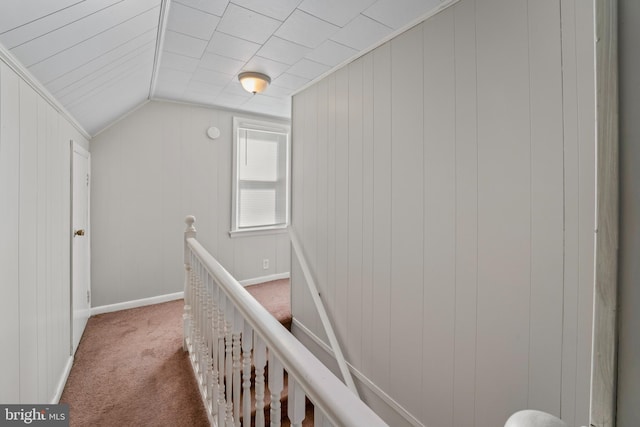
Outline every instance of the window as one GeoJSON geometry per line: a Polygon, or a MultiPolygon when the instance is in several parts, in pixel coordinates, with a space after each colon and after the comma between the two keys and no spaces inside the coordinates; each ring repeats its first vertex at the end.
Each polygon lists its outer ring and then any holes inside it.
{"type": "Polygon", "coordinates": [[[233,121],[234,133],[232,226],[231,234],[248,231],[284,229],[288,225],[289,215],[289,150],[290,126],[282,124],[234,117],[233,121]]]}

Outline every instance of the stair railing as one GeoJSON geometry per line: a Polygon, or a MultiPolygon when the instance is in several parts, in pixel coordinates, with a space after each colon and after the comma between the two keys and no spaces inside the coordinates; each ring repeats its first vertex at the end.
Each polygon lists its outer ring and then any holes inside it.
{"type": "Polygon", "coordinates": [[[185,292],[184,323],[184,349],[189,352],[189,357],[211,425],[228,427],[251,426],[264,427],[267,418],[265,393],[269,394],[271,403],[268,416],[271,426],[279,426],[282,419],[280,397],[284,387],[285,371],[288,379],[287,416],[293,426],[301,426],[306,416],[306,398],[314,404],[314,426],[385,426],[384,421],[356,396],[327,368],[238,283],[196,239],[195,218],[189,215],[185,221],[187,225],[184,237],[185,292]],[[255,417],[251,413],[255,407],[255,417]],[[268,375],[264,374],[268,366],[268,375]]]}
{"type": "Polygon", "coordinates": [[[304,278],[328,339],[343,379],[348,388],[357,396],[359,395],[348,366],[327,313],[305,257],[301,246],[293,229],[289,228],[289,233],[293,251],[299,262],[304,278]]]}

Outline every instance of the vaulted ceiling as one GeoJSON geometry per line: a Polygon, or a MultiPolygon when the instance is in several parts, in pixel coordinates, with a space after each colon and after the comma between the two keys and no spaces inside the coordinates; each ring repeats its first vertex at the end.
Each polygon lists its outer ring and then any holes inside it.
{"type": "Polygon", "coordinates": [[[284,117],[290,117],[290,101],[292,93],[337,66],[357,56],[387,37],[447,3],[442,0],[4,0],[0,1],[0,42],[71,114],[92,135],[148,99],[162,99],[215,106],[284,117]],[[243,90],[236,77],[241,71],[260,71],[270,76],[273,82],[263,94],[252,95],[243,90]]]}

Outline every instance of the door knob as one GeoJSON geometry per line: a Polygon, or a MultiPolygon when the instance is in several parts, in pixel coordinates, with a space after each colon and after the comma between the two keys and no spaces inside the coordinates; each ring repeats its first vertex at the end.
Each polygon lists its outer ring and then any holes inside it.
{"type": "Polygon", "coordinates": [[[85,230],[83,229],[79,229],[74,232],[74,237],[77,236],[84,236],[85,234],[85,230]]]}

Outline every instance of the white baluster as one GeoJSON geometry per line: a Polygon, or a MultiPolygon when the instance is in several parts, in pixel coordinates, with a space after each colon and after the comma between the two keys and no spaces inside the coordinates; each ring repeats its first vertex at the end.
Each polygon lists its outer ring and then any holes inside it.
{"type": "Polygon", "coordinates": [[[251,425],[251,353],[253,345],[253,332],[251,327],[248,322],[244,322],[244,329],[242,335],[243,373],[243,381],[242,385],[243,391],[243,396],[242,400],[243,406],[243,426],[248,427],[252,426],[251,425]]]}
{"type": "Polygon", "coordinates": [[[211,286],[211,278],[207,273],[206,280],[206,302],[207,306],[206,321],[206,328],[205,326],[207,346],[206,347],[206,356],[207,400],[209,407],[209,412],[213,414],[213,408],[214,404],[213,397],[213,350],[213,326],[212,322],[213,314],[213,302],[211,286]]]}
{"type": "Polygon", "coordinates": [[[241,370],[242,366],[241,361],[241,334],[244,327],[244,319],[238,310],[235,310],[235,316],[233,328],[233,400],[234,406],[233,414],[236,427],[240,427],[241,390],[241,370]]]}
{"type": "Polygon", "coordinates": [[[288,416],[292,427],[301,427],[305,416],[305,393],[298,383],[289,376],[289,383],[288,388],[289,392],[288,397],[288,416]]]}
{"type": "Polygon", "coordinates": [[[225,334],[226,336],[225,327],[225,319],[224,315],[227,302],[223,292],[219,289],[219,302],[220,300],[218,323],[219,332],[218,343],[218,373],[219,377],[218,404],[219,405],[218,412],[218,426],[224,426],[225,424],[226,409],[225,392],[225,334]]]}
{"type": "Polygon", "coordinates": [[[233,389],[232,385],[233,373],[233,332],[234,308],[231,301],[228,300],[225,309],[225,369],[226,391],[226,410],[225,425],[228,427],[234,427],[233,412],[233,389]]]}
{"type": "Polygon", "coordinates": [[[218,313],[219,307],[217,298],[218,292],[218,285],[212,277],[212,289],[211,293],[212,297],[212,317],[211,321],[212,337],[212,371],[213,369],[212,378],[212,414],[215,415],[218,413],[219,387],[219,383],[218,348],[219,331],[218,330],[218,313]]]}
{"type": "Polygon", "coordinates": [[[187,227],[184,233],[184,260],[185,272],[184,295],[183,327],[183,350],[188,352],[188,342],[190,338],[189,334],[191,326],[190,327],[191,308],[190,304],[191,278],[191,267],[190,258],[191,252],[186,240],[189,238],[196,238],[196,230],[194,226],[195,217],[191,216],[187,216],[185,219],[185,223],[187,227]]]}
{"type": "Polygon", "coordinates": [[[266,347],[264,343],[257,334],[254,334],[254,354],[255,376],[255,387],[256,409],[255,423],[256,427],[265,427],[264,407],[265,407],[264,397],[265,393],[265,375],[264,377],[266,361],[266,347]]]}
{"type": "Polygon", "coordinates": [[[268,380],[271,399],[271,406],[270,427],[280,427],[281,423],[281,403],[280,401],[283,388],[283,368],[280,362],[274,354],[273,351],[269,351],[269,358],[268,367],[269,371],[268,380]]]}

